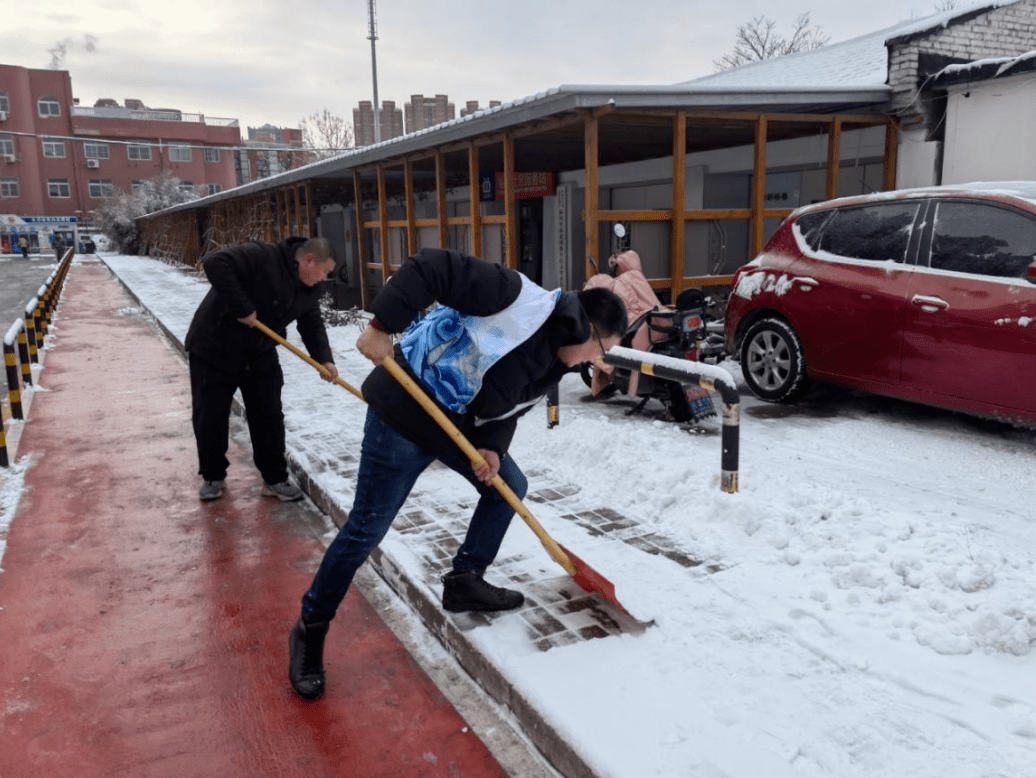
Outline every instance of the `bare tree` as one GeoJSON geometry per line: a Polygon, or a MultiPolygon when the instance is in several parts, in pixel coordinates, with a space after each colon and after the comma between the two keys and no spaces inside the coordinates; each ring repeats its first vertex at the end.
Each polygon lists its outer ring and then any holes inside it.
{"type": "Polygon", "coordinates": [[[349,148],[353,142],[352,129],[342,117],[332,114],[326,107],[320,112],[315,112],[307,118],[301,120],[300,125],[303,135],[303,142],[314,160],[325,159],[336,155],[349,148]]]}
{"type": "Polygon", "coordinates": [[[829,43],[829,37],[823,33],[820,27],[811,25],[810,13],[805,12],[796,19],[791,37],[786,38],[776,33],[776,22],[768,17],[762,16],[755,17],[749,22],[739,26],[736,34],[734,51],[713,62],[716,71],[728,70],[748,63],[819,48],[829,43]]]}
{"type": "Polygon", "coordinates": [[[103,233],[108,237],[120,253],[137,254],[140,247],[140,236],[136,221],[138,217],[196,199],[199,195],[195,189],[186,187],[180,179],[167,171],[163,171],[159,176],[146,180],[131,193],[117,191],[95,210],[94,215],[103,233]]]}

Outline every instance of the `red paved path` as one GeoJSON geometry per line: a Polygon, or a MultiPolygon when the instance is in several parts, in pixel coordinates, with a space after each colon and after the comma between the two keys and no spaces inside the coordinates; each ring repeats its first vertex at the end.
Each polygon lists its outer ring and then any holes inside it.
{"type": "Polygon", "coordinates": [[[213,504],[198,501],[186,366],[146,319],[118,314],[134,304],[102,265],[82,265],[71,269],[41,382],[17,454],[33,458],[18,512],[11,526],[0,585],[0,778],[123,776],[317,777],[504,776],[502,769],[360,595],[351,593],[333,625],[326,652],[330,691],[323,700],[308,703],[293,696],[287,681],[287,635],[322,551],[305,506],[259,497],[261,482],[246,451],[234,446],[227,495],[213,504]]]}

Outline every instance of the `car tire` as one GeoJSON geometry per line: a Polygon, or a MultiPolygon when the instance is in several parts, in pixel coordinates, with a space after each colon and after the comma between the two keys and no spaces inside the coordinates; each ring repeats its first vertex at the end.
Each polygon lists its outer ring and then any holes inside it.
{"type": "Polygon", "coordinates": [[[753,323],[746,332],[740,348],[740,361],[743,377],[750,390],[759,398],[770,402],[791,403],[803,395],[809,384],[806,374],[806,362],[800,338],[790,324],[779,318],[766,318],[753,323]]]}

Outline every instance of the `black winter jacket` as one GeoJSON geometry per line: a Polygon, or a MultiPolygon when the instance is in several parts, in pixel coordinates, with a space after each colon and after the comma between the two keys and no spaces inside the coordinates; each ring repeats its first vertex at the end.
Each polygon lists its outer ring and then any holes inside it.
{"type": "Polygon", "coordinates": [[[294,322],[310,355],[320,363],[333,362],[333,357],[319,309],[319,287],[306,287],[299,279],[295,252],[307,239],[292,237],[280,243],[249,243],[210,254],[202,262],[211,287],[194,315],[185,340],[185,347],[191,354],[235,373],[258,356],[276,349],[276,343],[257,329],[245,326],[236,320],[256,311],[257,319],[284,337],[288,323],[294,322]]]}
{"type": "MultiPolygon", "coordinates": [[[[533,406],[522,406],[543,396],[570,369],[556,357],[559,347],[585,342],[591,335],[590,323],[574,292],[564,292],[547,321],[527,340],[500,359],[485,374],[482,387],[462,415],[439,406],[476,448],[489,449],[503,456],[509,448],[519,417],[533,406]]],[[[372,303],[371,309],[384,328],[394,333],[402,332],[424,308],[437,301],[464,314],[483,316],[499,312],[515,301],[523,284],[517,272],[477,258],[442,249],[425,249],[408,261],[394,274],[372,303]]],[[[366,379],[361,390],[370,405],[390,427],[432,453],[457,453],[457,447],[441,429],[384,368],[378,366],[366,379]]],[[[398,347],[394,350],[396,361],[421,385],[398,347]]]]}

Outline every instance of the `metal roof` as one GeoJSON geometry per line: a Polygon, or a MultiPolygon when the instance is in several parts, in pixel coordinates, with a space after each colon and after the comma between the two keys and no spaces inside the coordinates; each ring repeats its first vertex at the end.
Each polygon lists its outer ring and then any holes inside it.
{"type": "MultiPolygon", "coordinates": [[[[465,144],[485,139],[480,149],[480,163],[486,170],[502,169],[502,153],[491,140],[507,132],[516,133],[516,170],[576,170],[584,168],[583,117],[592,110],[610,109],[601,115],[600,165],[606,165],[669,156],[672,152],[672,123],[664,111],[685,110],[692,114],[702,112],[704,116],[688,134],[688,152],[754,143],[751,127],[741,122],[707,117],[708,112],[880,115],[889,98],[889,87],[878,85],[843,87],[739,87],[678,84],[657,86],[564,85],[417,132],[358,149],[171,208],[167,212],[205,207],[217,202],[297,183],[350,180],[353,169],[426,156],[428,169],[434,170],[434,152],[443,150],[461,155],[465,144]]],[[[797,129],[791,124],[774,129],[775,136],[815,133],[815,123],[797,129]]]]}

